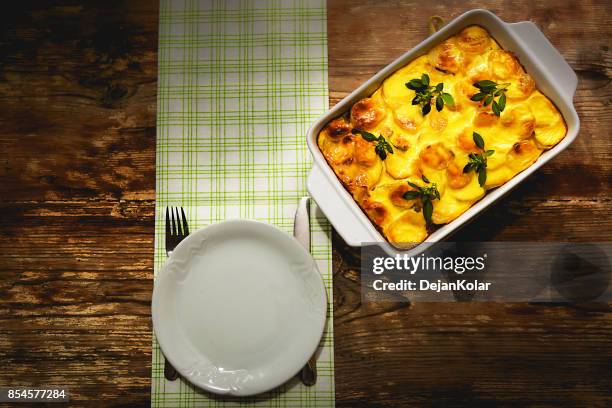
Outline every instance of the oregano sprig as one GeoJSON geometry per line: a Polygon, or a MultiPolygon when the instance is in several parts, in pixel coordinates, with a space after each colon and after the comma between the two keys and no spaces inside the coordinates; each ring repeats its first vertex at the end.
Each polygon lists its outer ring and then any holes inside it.
{"type": "Polygon", "coordinates": [[[498,117],[505,108],[506,104],[506,92],[511,84],[509,83],[503,83],[499,84],[490,80],[480,80],[472,85],[480,90],[470,98],[473,101],[483,101],[483,105],[487,106],[492,103],[492,110],[498,117]],[[497,98],[497,100],[493,99],[497,98]]]}
{"type": "Polygon", "coordinates": [[[427,177],[423,175],[422,179],[427,185],[421,187],[409,181],[407,183],[416,190],[407,191],[403,195],[404,199],[409,200],[420,198],[422,204],[423,216],[428,224],[432,223],[433,206],[432,201],[436,199],[440,200],[440,194],[435,183],[431,183],[427,177]]]}
{"type": "Polygon", "coordinates": [[[430,79],[427,73],[423,73],[420,79],[418,78],[412,79],[404,85],[408,88],[415,91],[415,96],[412,101],[412,105],[420,105],[423,116],[426,116],[431,110],[431,105],[434,100],[437,111],[441,111],[445,105],[454,106],[454,100],[451,94],[443,92],[444,87],[444,83],[439,83],[435,86],[430,86],[430,79]]]}
{"type": "Polygon", "coordinates": [[[376,142],[375,149],[376,154],[382,159],[380,160],[385,160],[387,156],[387,153],[393,154],[393,150],[391,146],[382,135],[376,136],[369,132],[357,129],[352,129],[352,133],[361,135],[366,141],[371,142],[376,142]]]}
{"type": "MultiPolygon", "coordinates": [[[[494,150],[487,150],[482,153],[470,153],[468,157],[469,157],[469,162],[465,165],[463,169],[463,173],[468,173],[471,171],[475,171],[478,175],[478,181],[480,186],[483,187],[486,181],[487,176],[486,172],[487,164],[487,158],[494,154],[494,150]]],[[[473,132],[473,140],[476,146],[482,150],[484,150],[485,146],[484,140],[481,135],[476,132],[473,132]]]]}

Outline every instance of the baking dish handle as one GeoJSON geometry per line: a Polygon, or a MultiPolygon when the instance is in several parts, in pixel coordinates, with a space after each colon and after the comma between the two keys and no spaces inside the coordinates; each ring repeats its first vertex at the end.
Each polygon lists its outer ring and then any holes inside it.
{"type": "Polygon", "coordinates": [[[375,239],[361,221],[357,218],[347,202],[340,197],[340,192],[330,182],[323,173],[321,168],[315,164],[312,168],[307,181],[307,188],[311,196],[326,216],[336,230],[349,246],[356,247],[361,246],[366,242],[373,242],[375,239]]]}
{"type": "Polygon", "coordinates": [[[577,77],[575,73],[562,56],[533,22],[527,21],[522,22],[508,24],[510,30],[520,37],[533,55],[538,58],[546,69],[552,71],[553,77],[564,79],[558,85],[564,96],[571,103],[577,87],[577,77]]]}

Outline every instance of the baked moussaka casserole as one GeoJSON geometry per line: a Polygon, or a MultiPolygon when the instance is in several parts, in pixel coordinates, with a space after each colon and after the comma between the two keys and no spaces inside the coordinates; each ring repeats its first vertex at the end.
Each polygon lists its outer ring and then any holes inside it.
{"type": "Polygon", "coordinates": [[[488,190],[504,184],[533,163],[543,151],[552,147],[563,139],[567,130],[563,117],[551,101],[536,88],[535,83],[513,54],[502,49],[486,30],[478,26],[470,26],[414,60],[388,77],[372,95],[355,103],[348,112],[328,123],[318,135],[318,145],[326,160],[342,183],[369,218],[390,242],[398,245],[420,243],[439,225],[451,222],[484,196],[488,190]]]}

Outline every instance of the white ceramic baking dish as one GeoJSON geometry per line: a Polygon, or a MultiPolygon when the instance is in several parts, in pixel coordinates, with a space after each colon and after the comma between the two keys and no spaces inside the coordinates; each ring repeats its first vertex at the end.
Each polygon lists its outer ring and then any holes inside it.
{"type": "Polygon", "coordinates": [[[433,243],[442,240],[503,196],[571,144],[579,132],[579,118],[573,104],[573,98],[577,85],[577,76],[568,64],[533,22],[506,23],[490,11],[482,9],[474,9],[459,16],[432,35],[388,65],[342,100],[313,124],[307,134],[307,144],[315,160],[307,182],[308,191],[344,240],[351,246],[361,246],[365,243],[375,243],[388,244],[386,240],[367,217],[343,186],[326,161],[317,145],[317,136],[322,128],[331,120],[343,114],[357,101],[372,94],[388,76],[408,63],[415,58],[426,53],[436,45],[470,25],[478,25],[488,30],[503,48],[514,53],[530,75],[534,78],[537,88],[553,101],[565,119],[568,129],[566,137],[558,144],[541,155],[535,163],[503,185],[488,192],[485,197],[452,222],[442,226],[429,236],[424,243],[418,246],[424,249],[433,243]]]}

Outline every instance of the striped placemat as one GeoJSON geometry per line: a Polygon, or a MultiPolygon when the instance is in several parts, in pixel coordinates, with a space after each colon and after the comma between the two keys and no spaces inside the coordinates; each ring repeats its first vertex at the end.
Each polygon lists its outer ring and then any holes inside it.
{"type": "MultiPolygon", "coordinates": [[[[292,232],[293,218],[299,198],[306,195],[305,181],[312,162],[305,141],[306,128],[328,108],[327,84],[326,11],[325,0],[210,0],[206,1],[162,0],[160,6],[157,136],[155,274],[159,271],[166,258],[164,246],[164,212],[167,205],[184,206],[192,230],[229,218],[250,218],[271,223],[288,232],[292,232]]],[[[332,316],[330,305],[326,332],[320,346],[317,385],[307,388],[295,379],[271,392],[249,399],[215,396],[199,390],[184,380],[166,381],[163,374],[163,356],[155,339],[153,343],[152,379],[152,406],[190,406],[213,407],[241,406],[282,407],[334,407],[334,382],[332,316]]],[[[312,251],[326,282],[329,300],[332,294],[330,227],[323,216],[313,207],[312,230],[312,251]]]]}

